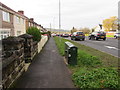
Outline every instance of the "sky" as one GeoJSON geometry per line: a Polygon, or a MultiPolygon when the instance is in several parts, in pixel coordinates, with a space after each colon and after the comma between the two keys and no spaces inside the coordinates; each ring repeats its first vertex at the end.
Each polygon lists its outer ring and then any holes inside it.
{"type": "MultiPolygon", "coordinates": [[[[61,4],[61,28],[66,30],[70,30],[74,27],[78,29],[86,27],[91,28],[93,28],[98,25],[103,23],[102,22],[103,20],[111,17],[112,16],[118,16],[118,3],[120,0],[60,0],[61,4]]],[[[45,28],[50,28],[50,24],[51,26],[51,28],[55,28],[58,29],[59,27],[59,0],[0,0],[0,2],[1,2],[6,5],[12,9],[16,11],[21,10],[23,10],[25,14],[28,18],[34,18],[34,21],[39,24],[40,24],[45,28]]]]}

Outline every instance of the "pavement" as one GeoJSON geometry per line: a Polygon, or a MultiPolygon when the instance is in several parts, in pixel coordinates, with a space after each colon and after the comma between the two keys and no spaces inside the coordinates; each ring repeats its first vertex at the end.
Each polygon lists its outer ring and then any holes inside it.
{"type": "Polygon", "coordinates": [[[71,79],[71,74],[70,70],[69,70],[64,62],[63,56],[59,55],[58,50],[52,37],[51,37],[41,52],[42,53],[40,53],[36,56],[35,57],[32,63],[26,72],[20,77],[15,84],[14,88],[75,88],[71,79]]]}

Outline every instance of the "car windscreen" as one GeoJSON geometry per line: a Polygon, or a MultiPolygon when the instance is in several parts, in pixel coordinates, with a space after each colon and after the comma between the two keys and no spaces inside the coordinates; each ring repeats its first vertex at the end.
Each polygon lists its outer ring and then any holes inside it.
{"type": "Polygon", "coordinates": [[[105,34],[105,32],[97,32],[100,34],[105,34]]]}
{"type": "Polygon", "coordinates": [[[77,32],[78,35],[85,34],[82,32],[77,32]]]}

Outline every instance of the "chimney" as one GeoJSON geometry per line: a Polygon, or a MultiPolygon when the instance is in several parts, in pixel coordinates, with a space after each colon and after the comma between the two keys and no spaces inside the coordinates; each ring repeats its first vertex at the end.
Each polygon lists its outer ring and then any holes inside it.
{"type": "Polygon", "coordinates": [[[30,21],[34,21],[34,18],[30,18],[30,21]]]}
{"type": "Polygon", "coordinates": [[[24,11],[20,10],[18,11],[19,13],[24,15],[24,11]]]}

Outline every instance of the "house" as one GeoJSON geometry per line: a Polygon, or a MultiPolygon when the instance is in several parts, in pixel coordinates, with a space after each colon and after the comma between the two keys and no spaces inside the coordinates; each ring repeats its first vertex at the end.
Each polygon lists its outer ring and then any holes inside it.
{"type": "Polygon", "coordinates": [[[13,15],[13,19],[14,31],[14,36],[18,36],[26,33],[26,20],[29,19],[25,16],[24,15],[24,10],[23,12],[22,10],[17,12],[13,15]]]}
{"type": "Polygon", "coordinates": [[[0,2],[0,40],[9,36],[15,35],[14,34],[14,30],[13,19],[13,15],[15,12],[11,9],[5,5],[0,2]]]}
{"type": "Polygon", "coordinates": [[[30,27],[35,27],[41,30],[41,31],[46,32],[47,30],[40,25],[35,22],[34,23],[34,18],[30,18],[30,19],[24,15],[24,11],[22,10],[20,10],[17,12],[13,10],[7,6],[0,2],[0,40],[9,36],[18,36],[26,33],[26,30],[30,27]]]}
{"type": "Polygon", "coordinates": [[[36,23],[35,21],[34,23],[34,18],[30,18],[27,23],[27,29],[30,27],[35,27],[42,31],[42,32],[46,32],[47,31],[44,27],[43,29],[43,25],[42,27],[41,25],[36,23]]]}
{"type": "Polygon", "coordinates": [[[9,36],[18,36],[22,34],[26,33],[26,20],[29,19],[25,16],[24,15],[24,11],[19,11],[17,12],[13,10],[7,6],[0,2],[0,18],[1,16],[0,21],[0,40],[9,36]]]}

